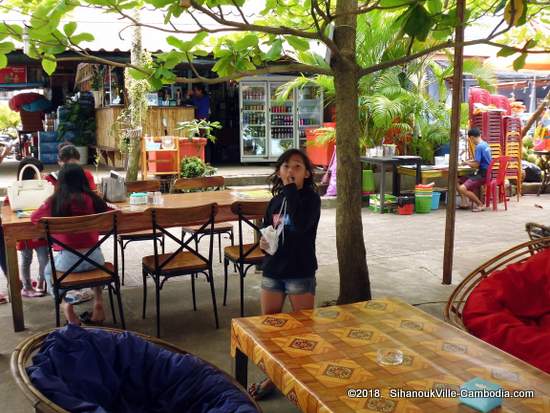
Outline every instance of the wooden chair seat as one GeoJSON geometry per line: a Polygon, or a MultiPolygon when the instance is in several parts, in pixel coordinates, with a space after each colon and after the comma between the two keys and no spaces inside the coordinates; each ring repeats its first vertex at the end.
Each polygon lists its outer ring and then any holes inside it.
{"type": "MultiPolygon", "coordinates": [[[[82,284],[86,284],[107,282],[113,278],[110,274],[103,271],[99,269],[94,269],[94,270],[69,274],[60,284],[60,287],[73,287],[82,284]]],[[[105,262],[105,267],[114,272],[113,264],[109,262],[105,262]]],[[[60,271],[56,271],[57,277],[61,277],[64,272],[60,271]]]]}
{"type": "MultiPolygon", "coordinates": [[[[233,225],[230,223],[215,223],[214,226],[213,233],[215,234],[228,232],[233,230],[233,225]]],[[[201,225],[193,225],[195,226],[191,226],[183,227],[182,230],[187,233],[208,233],[209,231],[208,227],[203,229],[204,230],[200,231],[201,225]]]]}
{"type": "MultiPolygon", "coordinates": [[[[265,255],[263,251],[258,246],[241,261],[244,263],[257,263],[262,262],[265,255]]],[[[239,245],[224,247],[224,256],[230,260],[235,262],[239,261],[240,253],[239,245]]],[[[245,253],[255,245],[253,244],[243,244],[243,252],[245,253]]]]}
{"type": "MultiPolygon", "coordinates": [[[[169,262],[166,266],[162,268],[161,273],[166,273],[175,272],[182,273],[180,272],[190,273],[194,271],[204,271],[208,270],[208,264],[192,253],[190,252],[181,252],[169,262]]],[[[146,269],[152,272],[155,270],[155,256],[153,255],[143,257],[142,262],[146,269]]],[[[167,260],[172,254],[158,254],[159,265],[167,260]]]]}
{"type": "MultiPolygon", "coordinates": [[[[119,234],[119,239],[122,240],[148,240],[154,237],[153,230],[149,229],[150,230],[145,230],[127,233],[125,233],[119,234]]],[[[162,238],[162,233],[159,232],[156,234],[156,238],[162,238]]]]}

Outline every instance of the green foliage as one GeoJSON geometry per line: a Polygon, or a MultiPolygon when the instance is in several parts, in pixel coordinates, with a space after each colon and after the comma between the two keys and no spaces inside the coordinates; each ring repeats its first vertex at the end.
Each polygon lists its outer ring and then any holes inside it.
{"type": "Polygon", "coordinates": [[[190,139],[194,137],[203,137],[209,140],[214,143],[216,141],[216,137],[211,133],[215,129],[221,129],[222,127],[221,123],[217,121],[208,121],[205,119],[196,120],[198,119],[194,119],[190,121],[179,122],[176,130],[182,131],[184,136],[190,139]]]}
{"type": "Polygon", "coordinates": [[[57,131],[59,140],[65,140],[67,134],[71,134],[74,133],[75,137],[71,142],[76,146],[86,146],[93,143],[95,138],[95,132],[96,128],[95,119],[88,108],[83,108],[80,104],[76,96],[67,100],[64,106],[68,113],[66,122],[60,122],[57,131]]]}
{"type": "Polygon", "coordinates": [[[0,133],[9,135],[13,137],[17,137],[17,129],[20,123],[20,117],[18,113],[13,111],[6,105],[0,105],[0,133]]]}
{"type": "Polygon", "coordinates": [[[180,177],[185,178],[192,178],[206,176],[213,176],[216,172],[216,168],[213,167],[207,164],[201,159],[197,157],[185,157],[181,162],[181,172],[180,177]]]}

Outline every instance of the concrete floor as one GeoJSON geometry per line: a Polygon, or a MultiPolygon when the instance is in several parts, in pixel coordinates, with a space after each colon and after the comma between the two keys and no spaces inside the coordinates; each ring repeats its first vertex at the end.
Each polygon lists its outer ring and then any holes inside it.
{"type": "MultiPolygon", "coordinates": [[[[412,304],[427,303],[419,307],[441,318],[444,303],[456,284],[479,264],[510,247],[526,240],[525,223],[531,221],[548,224],[548,211],[550,207],[550,195],[539,196],[527,195],[518,202],[512,198],[507,213],[502,209],[475,214],[468,211],[457,211],[457,223],[453,285],[441,285],[445,211],[439,210],[426,215],[401,216],[375,214],[365,209],[363,213],[363,225],[374,297],[397,296],[412,304]]],[[[221,307],[223,288],[223,268],[217,263],[214,269],[221,325],[219,330],[215,330],[208,285],[202,280],[197,283],[198,311],[192,312],[190,279],[170,280],[161,293],[162,338],[174,343],[230,372],[232,368],[232,360],[229,354],[230,336],[230,319],[239,315],[238,278],[234,275],[230,281],[228,307],[221,307]]],[[[29,335],[54,326],[54,312],[51,300],[46,297],[37,299],[25,299],[24,304],[27,330],[20,333],[12,333],[11,311],[9,305],[0,305],[0,400],[2,404],[0,411],[14,413],[31,411],[30,406],[13,381],[9,369],[9,357],[16,344],[29,335]]],[[[148,307],[148,317],[145,321],[140,317],[142,297],[140,257],[153,249],[145,243],[135,243],[127,248],[127,267],[126,286],[123,291],[124,306],[128,329],[154,335],[154,306],[148,307]]],[[[338,284],[338,270],[335,252],[335,209],[323,209],[317,243],[317,252],[319,263],[317,305],[337,298],[338,284]]],[[[246,313],[252,316],[259,313],[260,274],[250,274],[246,281],[246,313]]],[[[265,412],[295,412],[293,405],[280,395],[261,404],[265,412]]],[[[250,367],[250,381],[262,377],[256,367],[250,367]]],[[[5,279],[0,276],[0,291],[5,291],[5,279]]],[[[149,305],[153,304],[154,296],[149,288],[149,305]]],[[[104,250],[108,259],[110,249],[107,245],[104,250]]],[[[83,303],[78,310],[83,310],[89,306],[83,303]]]]}

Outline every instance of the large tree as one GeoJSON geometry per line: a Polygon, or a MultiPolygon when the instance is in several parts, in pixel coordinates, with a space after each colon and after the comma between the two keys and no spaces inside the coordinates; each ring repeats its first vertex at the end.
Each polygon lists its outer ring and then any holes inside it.
{"type": "MultiPolygon", "coordinates": [[[[73,51],[79,59],[129,68],[133,77],[148,80],[155,89],[174,82],[198,83],[217,83],[246,76],[279,73],[323,74],[334,78],[337,119],[338,196],[336,218],[337,251],[340,277],[339,303],[370,299],[371,295],[361,215],[361,168],[359,158],[359,123],[358,84],[363,77],[386,68],[405,65],[421,57],[455,47],[454,29],[459,23],[455,0],[447,0],[268,0],[261,2],[254,0],[51,0],[11,0],[8,7],[28,16],[26,33],[31,44],[28,55],[41,60],[45,70],[52,74],[58,61],[76,57],[59,57],[63,52],[73,51]],[[157,54],[152,68],[144,68],[131,63],[111,62],[85,50],[85,42],[94,38],[90,33],[77,33],[77,22],[61,23],[77,6],[99,8],[126,20],[129,25],[144,26],[166,33],[166,40],[175,50],[157,54]],[[409,45],[400,54],[379,53],[380,61],[366,63],[356,58],[358,16],[375,11],[389,11],[387,22],[409,45]],[[133,10],[152,6],[165,16],[164,25],[145,24],[133,18],[133,10]],[[218,61],[212,69],[218,77],[204,79],[193,66],[193,58],[210,54],[218,61]],[[195,75],[190,78],[177,77],[173,69],[182,62],[189,63],[195,75]],[[329,62],[312,50],[314,44],[321,44],[329,51],[331,58],[329,62]],[[181,25],[183,18],[188,24],[181,25]]],[[[514,27],[524,25],[530,16],[547,7],[548,3],[538,1],[532,4],[525,0],[476,0],[468,2],[466,25],[472,24],[485,17],[485,35],[466,41],[464,45],[484,44],[501,47],[504,54],[519,53],[517,65],[521,66],[526,52],[539,52],[536,39],[529,39],[520,45],[500,44],[497,40],[514,27]],[[487,15],[494,16],[489,22],[495,26],[487,28],[487,15]]],[[[22,41],[24,31],[21,26],[4,23],[0,29],[0,37],[22,41]]],[[[13,50],[13,43],[4,42],[0,44],[0,67],[6,64],[5,54],[13,50]]]]}

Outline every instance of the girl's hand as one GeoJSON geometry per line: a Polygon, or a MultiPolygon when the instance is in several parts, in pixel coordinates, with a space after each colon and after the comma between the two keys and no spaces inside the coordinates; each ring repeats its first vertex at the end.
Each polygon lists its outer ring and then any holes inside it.
{"type": "Polygon", "coordinates": [[[260,249],[265,250],[269,249],[269,244],[266,239],[262,236],[260,240],[260,249]]]}

